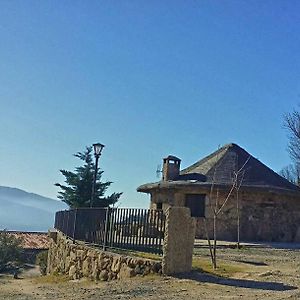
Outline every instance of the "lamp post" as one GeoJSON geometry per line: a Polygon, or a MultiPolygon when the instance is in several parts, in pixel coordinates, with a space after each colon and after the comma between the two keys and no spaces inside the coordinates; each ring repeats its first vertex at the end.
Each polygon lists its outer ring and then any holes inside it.
{"type": "Polygon", "coordinates": [[[94,143],[96,144],[93,144],[95,160],[95,166],[93,182],[92,188],[92,192],[90,204],[90,207],[93,207],[93,204],[95,196],[96,187],[96,183],[98,168],[98,161],[102,151],[104,147],[104,145],[99,143],[94,143]]]}

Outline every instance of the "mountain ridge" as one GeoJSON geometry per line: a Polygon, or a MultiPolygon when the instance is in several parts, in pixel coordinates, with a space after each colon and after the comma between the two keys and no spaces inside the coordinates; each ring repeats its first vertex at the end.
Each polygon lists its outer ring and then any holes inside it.
{"type": "Polygon", "coordinates": [[[36,193],[24,191],[24,190],[14,187],[0,186],[0,229],[27,231],[37,231],[41,232],[46,231],[53,226],[55,213],[56,211],[63,210],[68,208],[66,204],[60,201],[40,195],[36,193]]]}

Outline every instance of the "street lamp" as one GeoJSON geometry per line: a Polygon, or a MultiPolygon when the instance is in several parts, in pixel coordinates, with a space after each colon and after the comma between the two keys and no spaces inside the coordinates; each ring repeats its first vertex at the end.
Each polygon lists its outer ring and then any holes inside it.
{"type": "Polygon", "coordinates": [[[96,187],[96,183],[98,168],[98,161],[102,151],[104,147],[104,145],[99,143],[94,143],[96,144],[93,144],[95,160],[95,166],[94,177],[93,181],[92,192],[90,204],[90,207],[94,206],[93,205],[94,200],[95,196],[96,187]]]}

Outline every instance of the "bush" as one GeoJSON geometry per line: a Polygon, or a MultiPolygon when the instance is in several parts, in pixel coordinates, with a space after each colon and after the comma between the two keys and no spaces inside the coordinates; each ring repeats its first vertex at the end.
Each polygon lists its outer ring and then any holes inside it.
{"type": "Polygon", "coordinates": [[[15,266],[20,263],[21,257],[23,251],[21,247],[22,241],[22,239],[16,237],[10,234],[5,230],[1,231],[0,232],[0,271],[6,270],[7,269],[12,266],[15,266]]]}
{"type": "Polygon", "coordinates": [[[39,253],[36,257],[36,264],[39,265],[41,274],[44,275],[46,275],[47,265],[48,251],[46,250],[47,251],[43,251],[39,253]]]}

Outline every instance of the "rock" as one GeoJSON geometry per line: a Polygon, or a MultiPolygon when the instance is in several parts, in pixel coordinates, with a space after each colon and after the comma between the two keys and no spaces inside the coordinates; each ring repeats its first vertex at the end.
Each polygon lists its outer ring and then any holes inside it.
{"type": "Polygon", "coordinates": [[[68,271],[70,267],[70,263],[72,262],[70,262],[70,258],[71,257],[67,256],[65,262],[65,271],[68,271]]]}
{"type": "Polygon", "coordinates": [[[72,251],[70,253],[70,259],[71,261],[75,261],[76,259],[76,253],[72,251]]]}
{"type": "Polygon", "coordinates": [[[98,261],[99,260],[95,259],[91,261],[91,269],[93,270],[98,269],[98,261]]]}
{"type": "Polygon", "coordinates": [[[83,261],[82,267],[82,271],[83,275],[84,276],[88,277],[89,276],[91,272],[90,269],[90,260],[91,259],[87,258],[83,261]]]}
{"type": "Polygon", "coordinates": [[[118,278],[122,279],[134,277],[136,275],[134,269],[133,269],[128,266],[124,264],[122,264],[118,277],[118,278]]]}
{"type": "Polygon", "coordinates": [[[52,239],[54,243],[57,243],[57,239],[58,233],[56,230],[51,230],[51,228],[48,232],[48,235],[50,239],[52,239]]]}
{"type": "Polygon", "coordinates": [[[116,256],[118,257],[114,257],[113,260],[112,264],[111,269],[112,272],[116,272],[118,273],[120,269],[121,265],[121,261],[120,257],[116,256]]]}
{"type": "Polygon", "coordinates": [[[162,268],[161,263],[154,263],[151,267],[151,271],[154,273],[159,273],[159,272],[161,269],[162,268]]]}
{"type": "Polygon", "coordinates": [[[99,252],[101,253],[98,255],[98,260],[101,261],[105,256],[105,252],[101,251],[103,252],[99,252]]]}
{"type": "Polygon", "coordinates": [[[99,279],[103,281],[107,281],[108,279],[108,271],[106,270],[102,270],[99,275],[99,279]]]}
{"type": "Polygon", "coordinates": [[[113,272],[109,272],[108,275],[108,280],[112,280],[117,278],[116,273],[113,272]]]}
{"type": "Polygon", "coordinates": [[[93,258],[97,257],[97,253],[96,255],[95,251],[91,250],[87,252],[87,256],[91,258],[93,258]]]}
{"type": "Polygon", "coordinates": [[[15,279],[19,279],[19,276],[18,276],[20,272],[19,268],[17,268],[14,270],[13,277],[15,279]]]}
{"type": "Polygon", "coordinates": [[[77,250],[76,253],[77,253],[77,257],[82,260],[84,260],[86,256],[86,252],[83,250],[77,250]]]}
{"type": "Polygon", "coordinates": [[[131,268],[135,268],[136,264],[137,266],[137,261],[133,258],[129,258],[127,261],[127,265],[131,268]]]}
{"type": "Polygon", "coordinates": [[[89,277],[92,279],[97,280],[99,279],[99,275],[100,271],[98,267],[98,262],[97,260],[93,260],[91,264],[91,273],[89,277]]]}
{"type": "Polygon", "coordinates": [[[97,269],[93,269],[93,270],[90,277],[91,277],[91,279],[95,280],[99,280],[99,270],[97,269]]]}
{"type": "Polygon", "coordinates": [[[107,269],[108,267],[111,263],[110,259],[106,258],[103,258],[100,262],[100,269],[107,269]]]}
{"type": "Polygon", "coordinates": [[[77,271],[75,266],[74,265],[70,267],[69,273],[69,277],[73,279],[77,279],[77,274],[76,276],[77,271]]]}
{"type": "Polygon", "coordinates": [[[77,270],[81,270],[82,263],[79,259],[76,263],[76,266],[77,270]]]}
{"type": "Polygon", "coordinates": [[[146,266],[144,269],[143,274],[144,276],[149,274],[151,270],[149,266],[146,266]]]}
{"type": "Polygon", "coordinates": [[[134,272],[137,274],[143,274],[144,271],[143,270],[140,265],[136,265],[135,269],[134,267],[134,272]]]}

